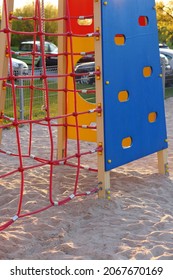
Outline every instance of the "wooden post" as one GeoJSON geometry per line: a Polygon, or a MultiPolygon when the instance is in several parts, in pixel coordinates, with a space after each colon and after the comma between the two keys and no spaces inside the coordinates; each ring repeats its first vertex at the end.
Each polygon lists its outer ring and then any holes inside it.
{"type": "Polygon", "coordinates": [[[167,149],[163,149],[165,150],[162,150],[158,152],[157,151],[158,163],[158,171],[160,174],[167,175],[169,174],[168,166],[167,153],[167,149]]]}
{"type": "MultiPolygon", "coordinates": [[[[3,76],[4,78],[7,77],[8,73],[8,57],[6,56],[7,38],[5,33],[1,32],[0,35],[0,75],[1,79],[3,76]]],[[[8,14],[6,15],[4,11],[5,9],[3,4],[2,11],[3,11],[2,14],[1,26],[1,30],[5,28],[6,28],[6,17],[7,15],[8,19],[9,17],[10,12],[13,12],[14,1],[12,0],[7,0],[7,8],[8,14]]],[[[6,89],[4,88],[3,87],[3,82],[5,81],[0,80],[0,115],[4,112],[5,104],[6,89]]],[[[0,143],[1,145],[2,137],[2,129],[0,129],[0,143]]],[[[0,118],[0,125],[2,124],[2,120],[0,118]]],[[[11,28],[11,23],[9,23],[9,27],[11,28]]]]}
{"type": "MultiPolygon", "coordinates": [[[[63,126],[59,126],[58,129],[58,151],[57,155],[58,159],[60,159],[64,157],[65,145],[65,127],[63,126]]],[[[58,115],[64,115],[65,113],[65,92],[61,91],[58,91],[58,115]]],[[[60,55],[58,58],[58,74],[62,74],[61,75],[66,73],[66,59],[65,55],[60,55]]],[[[58,52],[61,53],[65,53],[66,49],[67,41],[65,36],[58,36],[58,52]]],[[[66,12],[66,1],[59,1],[58,10],[59,17],[62,18],[65,16],[66,12]]],[[[64,19],[63,19],[59,21],[58,26],[58,33],[63,34],[66,32],[66,23],[64,19]]],[[[58,90],[61,90],[66,88],[66,77],[61,77],[63,78],[58,78],[58,90]]],[[[65,119],[59,119],[58,122],[59,124],[63,124],[65,123],[65,119]]]]}
{"type": "MultiPolygon", "coordinates": [[[[99,68],[101,73],[100,78],[96,77],[96,104],[97,106],[101,106],[102,111],[101,114],[97,113],[97,143],[98,147],[102,147],[103,151],[102,152],[98,152],[98,182],[100,190],[98,194],[99,198],[110,198],[110,172],[106,172],[105,170],[104,149],[104,121],[103,100],[103,89],[102,68],[102,48],[100,34],[100,36],[95,38],[95,63],[96,69],[99,68]]],[[[99,31],[101,35],[101,1],[95,1],[94,4],[94,27],[95,31],[99,31]]]]}

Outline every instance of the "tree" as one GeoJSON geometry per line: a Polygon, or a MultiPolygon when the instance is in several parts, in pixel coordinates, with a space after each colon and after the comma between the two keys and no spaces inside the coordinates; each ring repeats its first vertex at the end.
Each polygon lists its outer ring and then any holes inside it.
{"type": "Polygon", "coordinates": [[[167,43],[171,48],[173,45],[173,0],[169,1],[169,4],[166,5],[161,1],[156,4],[156,8],[158,24],[159,40],[160,42],[165,43],[167,43]]]}
{"type": "MultiPolygon", "coordinates": [[[[12,34],[12,46],[16,46],[18,47],[21,41],[33,40],[33,35],[28,35],[22,34],[22,32],[30,32],[34,31],[34,20],[19,20],[13,19],[12,25],[12,29],[15,31],[20,31],[21,33],[21,34],[16,33],[12,34]]],[[[14,12],[14,16],[19,17],[32,17],[35,15],[35,11],[34,3],[31,3],[26,5],[21,8],[16,9],[14,12]]],[[[57,18],[58,16],[58,11],[57,7],[56,7],[51,4],[47,4],[46,6],[45,4],[45,10],[44,12],[46,20],[48,18],[57,18]]],[[[45,31],[49,33],[57,33],[58,27],[58,25],[57,21],[46,21],[45,24],[45,31]]],[[[57,45],[57,38],[52,36],[46,36],[45,39],[54,43],[57,45]]]]}

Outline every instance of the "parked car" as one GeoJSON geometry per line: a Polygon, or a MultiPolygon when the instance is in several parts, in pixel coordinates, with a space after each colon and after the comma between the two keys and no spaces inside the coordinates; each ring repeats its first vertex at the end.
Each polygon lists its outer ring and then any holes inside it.
{"type": "Polygon", "coordinates": [[[167,85],[173,83],[173,70],[170,64],[169,65],[169,61],[168,59],[164,54],[160,53],[160,60],[161,68],[165,67],[165,84],[167,85]]]}
{"type": "Polygon", "coordinates": [[[167,48],[165,49],[170,48],[166,45],[168,44],[163,43],[159,43],[159,48],[167,48]]]}
{"type": "MultiPolygon", "coordinates": [[[[13,58],[12,59],[12,65],[13,73],[15,76],[24,75],[28,75],[29,70],[28,65],[24,62],[20,60],[13,58]]],[[[10,74],[10,64],[8,61],[8,74],[10,74]]]]}
{"type": "Polygon", "coordinates": [[[84,56],[83,56],[78,60],[77,64],[89,62],[91,62],[95,61],[95,57],[94,54],[88,54],[84,56]]]}
{"type": "MultiPolygon", "coordinates": [[[[95,73],[94,75],[95,69],[95,63],[94,61],[88,62],[78,63],[84,60],[79,60],[75,68],[75,73],[77,74],[75,78],[77,83],[84,84],[94,84],[95,82],[95,73]]],[[[168,59],[164,54],[160,53],[160,64],[162,68],[164,63],[165,67],[165,84],[167,85],[173,83],[173,69],[170,64],[168,59]]],[[[92,59],[94,58],[89,58],[92,59]]]]}
{"type": "MultiPolygon", "coordinates": [[[[53,66],[57,65],[58,58],[57,60],[58,49],[57,46],[50,42],[45,41],[44,49],[45,53],[45,54],[49,55],[46,58],[46,66],[53,66]]],[[[28,64],[29,65],[33,64],[32,63],[32,56],[31,54],[25,55],[20,55],[20,54],[25,53],[31,53],[34,49],[34,41],[24,41],[26,42],[21,42],[19,47],[19,56],[18,54],[17,58],[22,60],[28,64]]],[[[35,56],[34,65],[38,67],[41,67],[42,65],[42,60],[40,54],[41,54],[41,50],[40,41],[35,41],[35,50],[38,54],[38,56],[35,56]]]]}
{"type": "Polygon", "coordinates": [[[169,63],[173,69],[173,49],[169,49],[168,47],[168,49],[164,48],[160,48],[162,49],[159,49],[160,53],[166,56],[169,62],[169,63]]]}
{"type": "Polygon", "coordinates": [[[94,62],[89,62],[77,64],[75,68],[75,72],[76,76],[75,78],[77,83],[84,84],[94,84],[95,82],[95,73],[94,75],[95,69],[95,62],[93,61],[94,62]]]}

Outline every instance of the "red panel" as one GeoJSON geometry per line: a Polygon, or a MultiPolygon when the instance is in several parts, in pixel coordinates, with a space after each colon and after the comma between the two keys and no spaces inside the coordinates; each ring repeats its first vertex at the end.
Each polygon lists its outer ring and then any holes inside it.
{"type": "MultiPolygon", "coordinates": [[[[68,5],[67,10],[67,12],[69,7],[70,17],[89,16],[93,15],[94,14],[93,7],[93,0],[67,0],[68,5]]],[[[88,25],[79,25],[78,22],[77,18],[75,19],[71,19],[71,28],[73,33],[78,34],[83,34],[90,33],[94,32],[94,20],[93,20],[91,25],[87,26],[88,25]]],[[[67,25],[67,29],[70,29],[68,27],[67,25]]],[[[68,11],[67,14],[68,16],[68,11]]],[[[68,31],[70,30],[66,30],[68,31]]]]}

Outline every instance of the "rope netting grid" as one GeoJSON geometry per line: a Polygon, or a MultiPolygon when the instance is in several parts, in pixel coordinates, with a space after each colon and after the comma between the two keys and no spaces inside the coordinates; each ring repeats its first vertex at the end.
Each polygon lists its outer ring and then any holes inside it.
{"type": "MultiPolygon", "coordinates": [[[[3,0],[4,7],[3,12],[5,15],[5,28],[0,30],[6,37],[7,45],[6,50],[6,54],[9,58],[9,72],[8,77],[0,77],[3,82],[3,88],[10,88],[11,92],[11,96],[13,103],[13,117],[6,116],[4,112],[0,112],[1,122],[0,129],[12,127],[15,135],[16,145],[16,151],[7,150],[5,142],[5,148],[0,148],[0,155],[9,157],[12,162],[14,158],[18,160],[17,164],[15,160],[15,168],[9,171],[7,166],[4,170],[2,167],[0,175],[1,180],[17,174],[20,178],[19,197],[17,210],[14,216],[0,225],[0,231],[5,229],[17,220],[17,219],[41,212],[53,206],[62,205],[76,197],[89,195],[98,191],[99,189],[98,185],[90,190],[82,192],[78,191],[79,178],[81,170],[87,170],[97,172],[97,169],[81,164],[81,159],[92,154],[96,154],[102,149],[99,147],[86,151],[81,149],[81,142],[79,138],[79,129],[82,128],[90,130],[94,126],[79,125],[78,120],[79,116],[89,114],[100,113],[101,109],[97,108],[80,112],[77,111],[77,92],[82,92],[83,90],[77,90],[75,81],[74,58],[75,55],[86,54],[85,52],[77,53],[73,53],[73,42],[72,38],[76,36],[83,37],[98,36],[98,33],[88,34],[74,34],[71,29],[70,18],[69,1],[66,0],[66,15],[62,18],[45,18],[42,14],[42,7],[39,0],[35,1],[34,17],[17,17],[8,11],[7,0],[3,0]],[[64,115],[51,116],[50,111],[50,107],[49,92],[51,91],[48,87],[48,78],[46,70],[46,63],[45,59],[48,55],[44,49],[44,41],[46,35],[53,36],[69,39],[70,45],[70,52],[58,53],[58,56],[70,56],[72,67],[72,72],[63,74],[59,73],[57,74],[49,75],[49,78],[66,78],[66,88],[51,90],[56,91],[63,92],[66,98],[66,110],[64,115]],[[19,75],[18,80],[22,79],[30,81],[29,85],[15,85],[15,77],[12,66],[12,54],[15,54],[11,49],[11,34],[23,34],[33,36],[34,43],[39,37],[40,45],[40,53],[38,53],[34,44],[34,48],[30,55],[32,55],[32,64],[31,73],[27,76],[19,75]],[[25,192],[25,183],[26,177],[25,175],[28,171],[37,169],[39,168],[46,168],[48,173],[49,187],[48,185],[49,200],[48,204],[38,209],[24,212],[22,208],[25,192]],[[54,201],[53,196],[53,176],[55,167],[62,167],[62,165],[75,168],[75,181],[72,193],[64,198],[54,201]],[[68,117],[73,117],[75,121],[76,140],[75,141],[76,150],[74,154],[69,154],[70,147],[68,145],[68,136],[66,130],[65,149],[64,157],[60,159],[55,158],[56,150],[54,140],[53,129],[62,126],[67,130],[67,127],[72,125],[68,124],[68,117]],[[33,154],[33,130],[35,125],[47,130],[47,135],[50,144],[49,149],[49,155],[44,157],[44,153],[41,151],[41,156],[33,154]],[[37,88],[34,83],[35,78],[42,79],[43,83],[39,90],[44,93],[45,107],[45,117],[35,120],[32,118],[34,92],[37,88]],[[28,119],[20,120],[18,116],[16,97],[16,90],[20,88],[28,88],[30,92],[30,106],[28,119]],[[49,21],[59,21],[61,20],[66,21],[67,32],[62,34],[46,33],[44,30],[44,22],[49,21]],[[24,32],[13,30],[8,23],[13,20],[30,20],[34,22],[34,30],[30,32],[24,32]],[[27,151],[23,151],[21,133],[21,126],[29,127],[27,151]],[[41,56],[42,62],[42,71],[40,75],[34,75],[34,62],[36,56],[41,56]],[[74,94],[74,112],[70,113],[67,112],[67,92],[74,94]],[[73,89],[67,89],[67,80],[69,77],[73,79],[73,89]],[[65,120],[64,124],[60,124],[56,122],[61,119],[65,120]],[[34,164],[28,164],[28,160],[32,162],[34,164]]],[[[0,162],[3,168],[5,163],[2,158],[0,162]]],[[[85,90],[89,94],[94,92],[94,90],[85,90]]],[[[89,14],[86,18],[94,17],[89,14]]],[[[24,53],[21,55],[28,55],[28,53],[24,53]]],[[[97,71],[93,74],[98,75],[97,71]]],[[[63,172],[61,168],[59,173],[63,172]]]]}

